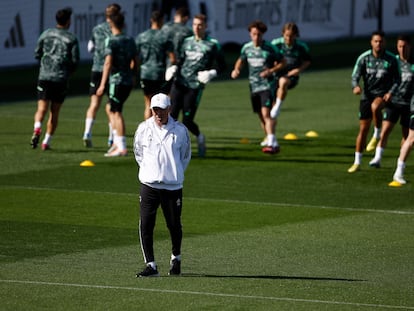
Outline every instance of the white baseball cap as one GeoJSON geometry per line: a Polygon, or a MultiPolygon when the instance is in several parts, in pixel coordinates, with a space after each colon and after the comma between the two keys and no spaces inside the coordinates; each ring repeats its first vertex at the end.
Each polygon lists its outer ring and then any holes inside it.
{"type": "Polygon", "coordinates": [[[167,95],[162,93],[158,93],[151,98],[151,103],[150,107],[151,109],[157,107],[163,109],[167,109],[171,104],[170,99],[167,95]]]}

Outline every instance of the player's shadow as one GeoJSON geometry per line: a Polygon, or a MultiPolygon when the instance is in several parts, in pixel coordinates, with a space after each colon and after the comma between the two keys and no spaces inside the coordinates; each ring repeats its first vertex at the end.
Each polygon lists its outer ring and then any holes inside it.
{"type": "Polygon", "coordinates": [[[221,275],[213,274],[191,273],[183,273],[182,276],[185,277],[193,277],[216,278],[231,278],[238,279],[236,278],[245,279],[262,279],[285,280],[300,280],[323,281],[330,281],[351,282],[364,282],[367,280],[357,279],[344,278],[324,277],[314,277],[298,276],[264,275],[221,275]]]}

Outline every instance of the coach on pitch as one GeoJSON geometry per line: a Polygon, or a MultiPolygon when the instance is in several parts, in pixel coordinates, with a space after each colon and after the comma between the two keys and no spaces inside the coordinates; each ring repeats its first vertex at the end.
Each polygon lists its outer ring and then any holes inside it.
{"type": "Polygon", "coordinates": [[[140,211],[139,234],[143,256],[146,266],[144,270],[136,274],[137,277],[159,276],[154,256],[153,239],[153,234],[158,206],[161,205],[167,226],[171,235],[172,250],[169,275],[179,275],[181,271],[181,253],[182,231],[181,221],[182,201],[182,191],[184,179],[184,172],[191,160],[191,144],[187,128],[180,122],[174,120],[170,115],[170,100],[167,95],[160,93],[152,96],[150,106],[153,116],[139,124],[134,137],[134,150],[135,158],[139,166],[139,172],[138,177],[141,184],[140,197],[140,211]]]}

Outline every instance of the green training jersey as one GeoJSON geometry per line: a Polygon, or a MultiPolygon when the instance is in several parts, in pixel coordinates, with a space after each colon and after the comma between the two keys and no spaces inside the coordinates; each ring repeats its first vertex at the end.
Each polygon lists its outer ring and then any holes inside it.
{"type": "Polygon", "coordinates": [[[183,43],[185,38],[192,36],[193,34],[192,30],[189,28],[184,24],[180,23],[169,22],[165,24],[164,24],[162,28],[161,29],[162,33],[166,36],[171,45],[172,49],[172,50],[177,57],[179,55],[180,47],[181,47],[183,43]]]}
{"type": "Polygon", "coordinates": [[[197,76],[198,72],[207,70],[216,69],[218,73],[222,72],[225,69],[226,65],[223,52],[221,46],[217,40],[207,36],[203,39],[198,40],[193,36],[192,36],[185,39],[179,54],[180,65],[180,69],[177,76],[177,83],[185,86],[189,88],[196,89],[205,86],[199,82],[197,76]]]}
{"type": "Polygon", "coordinates": [[[38,79],[42,80],[58,82],[66,82],[69,77],[75,70],[80,60],[79,45],[78,41],[75,35],[66,29],[58,28],[51,28],[44,31],[39,38],[35,50],[35,58],[40,61],[40,67],[38,79]]]}
{"type": "Polygon", "coordinates": [[[252,93],[256,93],[261,91],[270,90],[273,88],[275,79],[273,75],[269,77],[265,78],[260,77],[260,73],[266,69],[274,67],[274,62],[281,62],[283,59],[283,57],[279,51],[272,45],[268,41],[263,41],[261,45],[257,47],[254,46],[252,42],[244,44],[241,50],[240,57],[243,62],[248,64],[249,78],[250,89],[252,93]]]}
{"type": "Polygon", "coordinates": [[[308,45],[304,42],[300,40],[295,40],[295,43],[291,46],[286,45],[283,37],[272,39],[271,44],[274,45],[281,53],[286,61],[286,65],[281,71],[276,73],[277,76],[283,76],[287,74],[290,70],[298,68],[302,65],[304,61],[311,61],[311,57],[310,52],[308,45]]]}
{"type": "Polygon", "coordinates": [[[363,91],[361,95],[361,99],[369,99],[371,100],[375,97],[381,97],[388,93],[396,94],[401,78],[399,65],[395,55],[388,51],[385,51],[380,57],[374,57],[371,49],[363,53],[359,56],[353,69],[351,80],[352,88],[358,86],[361,78],[363,79],[363,91]]]}
{"type": "Polygon", "coordinates": [[[401,73],[401,82],[396,93],[392,98],[392,102],[403,105],[409,105],[414,92],[414,65],[412,61],[406,62],[400,59],[399,55],[397,55],[397,61],[399,62],[401,73]]]}
{"type": "Polygon", "coordinates": [[[159,30],[153,29],[148,29],[137,36],[135,40],[140,64],[140,79],[157,80],[164,80],[168,51],[171,51],[170,45],[163,33],[159,30]]]}
{"type": "Polygon", "coordinates": [[[93,28],[92,33],[90,40],[94,44],[93,55],[93,60],[92,71],[97,72],[102,72],[105,58],[105,39],[113,35],[112,34],[109,24],[106,22],[97,25],[93,28]]]}
{"type": "Polygon", "coordinates": [[[110,55],[112,56],[112,66],[109,79],[109,84],[122,85],[133,85],[134,73],[130,67],[131,61],[135,59],[137,54],[136,47],[134,39],[128,36],[123,34],[119,34],[106,39],[105,56],[110,55]]]}

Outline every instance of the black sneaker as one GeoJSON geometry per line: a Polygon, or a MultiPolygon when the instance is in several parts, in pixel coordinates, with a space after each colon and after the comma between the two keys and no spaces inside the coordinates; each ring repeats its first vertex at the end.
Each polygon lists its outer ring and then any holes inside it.
{"type": "Polygon", "coordinates": [[[149,264],[144,270],[136,274],[136,277],[158,277],[159,275],[157,269],[153,269],[149,264]]]}
{"type": "Polygon", "coordinates": [[[29,145],[31,145],[33,149],[37,148],[40,138],[40,132],[37,132],[35,131],[32,136],[31,140],[31,144],[29,145]]]}
{"type": "Polygon", "coordinates": [[[171,261],[171,263],[170,270],[168,274],[171,276],[177,276],[181,274],[181,261],[177,259],[175,259],[171,261]]]}

